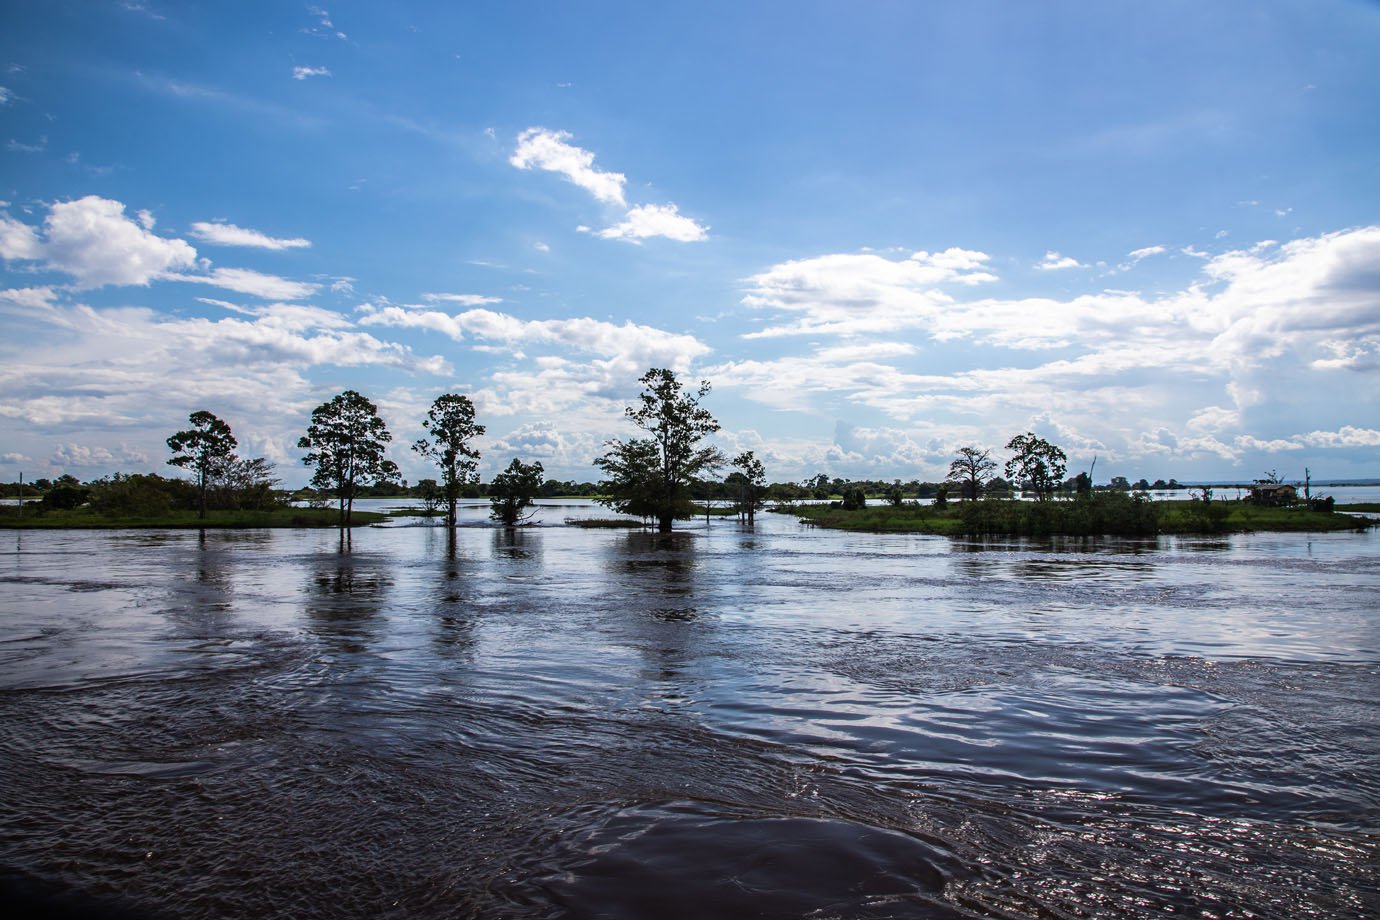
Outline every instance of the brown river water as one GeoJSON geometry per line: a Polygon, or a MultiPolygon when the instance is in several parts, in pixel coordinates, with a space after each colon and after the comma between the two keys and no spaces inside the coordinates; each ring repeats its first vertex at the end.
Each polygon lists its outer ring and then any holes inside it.
{"type": "Polygon", "coordinates": [[[766,514],[751,531],[731,520],[689,522],[674,536],[564,526],[594,508],[545,506],[538,526],[503,532],[470,508],[452,557],[438,527],[362,528],[344,552],[332,531],[0,532],[0,882],[37,904],[136,917],[1343,917],[1380,915],[1380,532],[1134,541],[972,543],[933,537],[832,533],[766,514]]]}

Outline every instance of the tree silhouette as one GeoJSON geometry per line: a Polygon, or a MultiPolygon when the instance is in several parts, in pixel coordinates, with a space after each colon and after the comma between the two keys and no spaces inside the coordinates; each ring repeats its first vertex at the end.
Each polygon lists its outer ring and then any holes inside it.
{"type": "Polygon", "coordinates": [[[465,486],[477,481],[476,467],[481,454],[469,442],[485,433],[485,427],[475,423],[475,409],[469,397],[455,394],[444,394],[435,399],[422,425],[429,435],[413,443],[412,449],[435,464],[441,472],[441,489],[446,505],[446,525],[453,530],[456,525],[457,500],[465,486]]]}
{"type": "Polygon", "coordinates": [[[196,476],[199,495],[199,518],[204,519],[206,515],[206,498],[209,485],[230,470],[235,460],[234,452],[237,442],[228,424],[210,412],[201,409],[188,415],[191,428],[177,432],[168,438],[166,443],[174,453],[168,464],[191,470],[196,476]]]}
{"type": "Polygon", "coordinates": [[[387,445],[392,439],[374,404],[354,390],[347,390],[313,410],[308,433],[299,440],[298,447],[307,450],[302,463],[317,467],[311,482],[314,487],[333,491],[339,502],[339,525],[342,530],[350,524],[354,497],[361,485],[396,479],[398,467],[384,456],[387,445]]]}
{"type": "Polygon", "coordinates": [[[715,447],[699,445],[701,440],[719,429],[718,422],[698,403],[710,391],[710,384],[703,380],[695,393],[688,393],[671,370],[651,368],[639,381],[644,387],[637,404],[627,407],[624,414],[649,437],[608,443],[608,452],[593,463],[612,477],[606,483],[608,496],[599,501],[621,512],[657,518],[659,532],[670,533],[674,519],[692,517],[694,509],[689,496],[690,486],[700,474],[723,465],[723,456],[715,447]]]}

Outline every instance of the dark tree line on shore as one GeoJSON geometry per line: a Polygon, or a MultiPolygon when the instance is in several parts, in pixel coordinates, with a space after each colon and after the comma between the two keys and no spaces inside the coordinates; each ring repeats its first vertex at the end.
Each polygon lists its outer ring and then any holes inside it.
{"type": "MultiPolygon", "coordinates": [[[[1065,480],[1067,457],[1061,449],[1031,432],[1013,437],[1005,446],[1012,456],[1001,466],[986,448],[960,447],[944,481],[848,480],[821,473],[800,482],[768,483],[763,462],[748,450],[730,459],[706,441],[720,426],[701,401],[711,392],[707,380],[689,389],[669,369],[651,368],[641,379],[642,393],[624,412],[641,436],[611,440],[593,463],[606,477],[598,483],[545,479],[542,464],[515,458],[488,483],[481,482],[477,470],[481,455],[474,442],[486,433],[468,396],[448,393],[436,398],[422,422],[425,435],[410,446],[438,472],[409,486],[386,453],[392,437],[373,402],[349,389],[316,407],[297,446],[305,452],[302,462],[313,469],[311,489],[297,496],[334,500],[341,529],[349,527],[356,498],[406,496],[420,498],[428,515],[441,510],[450,529],[456,526],[458,499],[489,498],[493,520],[511,527],[528,519],[533,501],[558,496],[588,496],[623,514],[654,521],[661,532],[715,502],[731,505],[749,523],[766,503],[840,498],[842,508],[861,508],[871,496],[893,504],[929,499],[936,505],[1010,495],[1021,489],[1043,503],[1060,494],[1088,494],[1094,489],[1087,472],[1065,480]],[[720,479],[716,474],[727,466],[731,471],[720,479]]],[[[208,510],[273,508],[290,501],[265,458],[240,459],[231,427],[206,409],[190,414],[188,427],[167,438],[172,464],[191,473],[192,482],[147,474],[118,474],[84,485],[71,476],[33,482],[45,507],[70,508],[86,503],[131,514],[195,509],[203,519],[208,510]]],[[[1180,487],[1175,480],[1131,483],[1114,476],[1106,490],[1123,491],[1180,487]]]]}

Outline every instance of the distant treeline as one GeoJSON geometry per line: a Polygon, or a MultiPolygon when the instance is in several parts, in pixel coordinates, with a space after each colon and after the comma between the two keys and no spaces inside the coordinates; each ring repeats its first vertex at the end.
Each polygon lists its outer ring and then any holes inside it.
{"type": "MultiPolygon", "coordinates": [[[[184,479],[164,477],[154,473],[118,473],[85,481],[66,473],[54,479],[40,478],[21,484],[17,481],[0,482],[0,498],[39,500],[55,488],[74,489],[89,494],[143,488],[165,493],[172,509],[196,508],[197,492],[194,484],[184,479]]],[[[956,494],[956,483],[913,480],[853,480],[820,474],[800,482],[780,482],[768,484],[765,499],[774,502],[836,499],[856,489],[871,498],[886,498],[898,493],[904,499],[934,499],[942,492],[956,494]]],[[[230,487],[209,498],[211,508],[260,508],[276,502],[329,496],[324,489],[319,493],[309,488],[294,490],[275,488],[271,481],[259,480],[250,496],[230,487]]],[[[358,487],[360,498],[424,498],[435,481],[422,479],[415,483],[386,481],[358,487]]],[[[545,479],[539,493],[541,498],[592,497],[604,494],[599,482],[545,479]]],[[[1115,477],[1108,483],[1094,487],[1098,490],[1166,491],[1190,488],[1176,480],[1128,483],[1123,477],[1115,477]]],[[[729,501],[738,496],[732,483],[711,481],[698,483],[691,491],[696,501],[729,501]]],[[[984,485],[984,494],[995,496],[1014,495],[1014,486],[999,476],[984,485]]],[[[477,482],[462,486],[461,498],[488,499],[491,482],[477,482]]],[[[1061,484],[1060,491],[1072,493],[1077,489],[1075,478],[1061,484]]]]}

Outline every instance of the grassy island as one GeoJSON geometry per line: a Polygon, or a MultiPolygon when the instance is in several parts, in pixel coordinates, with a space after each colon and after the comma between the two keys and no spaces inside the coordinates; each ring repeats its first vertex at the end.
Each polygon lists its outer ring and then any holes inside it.
{"type": "MultiPolygon", "coordinates": [[[[1246,501],[1150,500],[1131,494],[1113,491],[1070,500],[1036,502],[995,499],[949,504],[943,507],[908,503],[847,510],[838,505],[781,506],[773,510],[794,515],[803,522],[827,528],[871,532],[898,532],[942,535],[1081,536],[1113,535],[1128,536],[1269,531],[1301,532],[1358,531],[1374,526],[1377,522],[1336,511],[1312,510],[1305,506],[1263,507],[1246,501]]],[[[1363,510],[1341,505],[1344,510],[1363,510]]]]}

